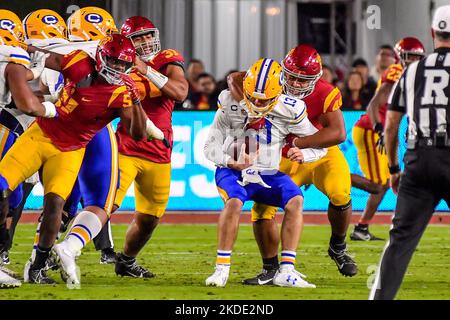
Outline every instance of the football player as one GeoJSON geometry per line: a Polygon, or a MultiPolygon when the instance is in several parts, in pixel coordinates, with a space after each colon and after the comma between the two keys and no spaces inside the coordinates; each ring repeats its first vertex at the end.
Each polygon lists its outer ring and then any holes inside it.
{"type": "MultiPolygon", "coordinates": [[[[31,12],[23,21],[25,44],[40,47],[58,43],[67,43],[67,28],[63,19],[54,11],[46,9],[42,9],[31,12]]],[[[24,193],[20,204],[18,208],[11,210],[9,215],[11,220],[9,231],[10,238],[6,249],[9,250],[12,246],[15,229],[20,218],[27,198],[31,192],[34,185],[39,182],[38,172],[33,175],[22,185],[24,193]]],[[[45,98],[42,94],[38,94],[42,89],[40,85],[41,79],[49,70],[44,68],[44,71],[41,75],[41,77],[30,82],[29,83],[34,93],[45,98]]],[[[8,255],[8,251],[4,251],[2,258],[9,260],[8,255]]],[[[58,84],[62,89],[62,80],[58,84]]],[[[56,100],[49,100],[53,102],[56,100]]]]}
{"type": "MultiPolygon", "coordinates": [[[[0,171],[1,191],[12,190],[22,181],[41,167],[44,187],[44,207],[39,240],[35,258],[29,269],[28,282],[48,284],[55,282],[46,275],[45,264],[56,238],[61,222],[61,213],[66,199],[70,193],[80,170],[86,146],[96,133],[117,117],[121,118],[133,139],[141,139],[145,134],[145,114],[141,106],[137,91],[128,75],[135,60],[135,50],[129,39],[118,34],[112,34],[101,41],[98,47],[95,60],[82,50],[77,50],[65,56],[45,51],[49,56],[46,60],[46,67],[63,73],[66,85],[57,103],[58,117],[53,119],[39,118],[16,142],[0,163],[0,171]],[[23,155],[23,150],[29,151],[23,155]]],[[[85,244],[98,234],[108,219],[108,214],[105,209],[94,206],[87,206],[77,217],[69,234],[63,242],[53,248],[60,261],[61,271],[69,284],[78,285],[80,280],[76,270],[75,258],[85,244]]],[[[37,48],[29,47],[28,52],[36,52],[37,48]]],[[[114,193],[115,185],[111,184],[110,193],[114,193]]]]}
{"type": "MultiPolygon", "coordinates": [[[[111,185],[118,185],[118,171],[117,144],[112,126],[109,124],[96,134],[86,147],[86,151],[77,181],[64,207],[63,223],[62,230],[66,229],[69,223],[77,213],[78,205],[82,199],[83,207],[92,206],[103,208],[109,215],[115,192],[110,192],[111,185]]],[[[117,31],[114,21],[110,14],[101,8],[93,7],[87,7],[76,11],[68,18],[68,36],[73,42],[51,40],[50,33],[46,38],[50,42],[56,42],[56,44],[45,46],[46,50],[62,54],[67,54],[77,49],[81,49],[91,57],[95,57],[99,41],[108,35],[117,31]],[[82,28],[83,33],[79,34],[82,28]]],[[[59,97],[64,81],[62,73],[46,68],[41,77],[40,90],[49,95],[45,97],[55,102],[59,97]]],[[[96,249],[101,251],[100,263],[115,263],[115,258],[109,220],[98,236],[93,239],[96,249]]],[[[38,224],[31,258],[24,270],[24,280],[28,279],[28,268],[35,255],[35,251],[39,238],[40,225],[38,224]]],[[[30,25],[33,17],[50,16],[49,10],[38,10],[27,16],[26,20],[30,25]]],[[[37,29],[45,29],[45,26],[36,26],[44,19],[40,19],[32,25],[37,29]]],[[[42,43],[41,39],[29,38],[30,43],[42,43]]],[[[64,29],[54,24],[50,30],[56,28],[61,31],[61,37],[64,29]]],[[[52,18],[65,27],[66,23],[52,18]]]]}
{"type": "MultiPolygon", "coordinates": [[[[229,90],[222,91],[218,100],[219,109],[210,130],[205,146],[205,156],[217,165],[215,176],[216,184],[225,206],[220,216],[218,226],[218,246],[215,272],[206,279],[206,285],[222,287],[226,285],[230,269],[232,248],[236,239],[240,213],[245,202],[249,200],[257,201],[258,203],[283,208],[285,213],[281,230],[282,262],[273,279],[273,284],[281,286],[314,288],[315,286],[305,281],[304,276],[295,270],[296,251],[302,230],[302,218],[303,196],[301,191],[287,175],[278,171],[282,147],[288,134],[303,136],[315,134],[317,130],[308,120],[305,102],[282,94],[282,67],[276,61],[269,59],[260,59],[249,68],[243,81],[244,100],[240,103],[233,99],[229,90]],[[245,142],[241,145],[239,159],[234,159],[226,152],[230,145],[233,149],[233,139],[249,135],[254,136],[259,145],[259,151],[247,153],[245,142]]],[[[292,160],[308,163],[318,160],[326,154],[327,149],[306,149],[290,148],[287,154],[292,160]]]]}
{"type": "MultiPolygon", "coordinates": [[[[0,10],[0,136],[0,159],[14,146],[18,136],[22,134],[34,120],[34,116],[51,117],[56,116],[56,107],[51,103],[41,103],[28,85],[28,81],[39,77],[44,68],[45,55],[41,53],[35,55],[34,68],[31,68],[31,58],[23,48],[25,48],[22,22],[13,12],[6,10],[0,10]],[[11,104],[12,97],[15,102],[15,108],[4,108],[11,104]]],[[[4,178],[0,177],[0,251],[7,249],[9,235],[6,224],[6,220],[10,207],[14,209],[19,205],[22,199],[22,193],[19,182],[11,189],[6,189],[7,182],[4,178]]],[[[0,272],[0,287],[13,287],[20,286],[20,282],[5,273],[6,269],[0,272]]]]}
{"type": "Polygon", "coordinates": [[[353,240],[362,240],[366,241],[375,240],[382,240],[369,232],[368,226],[384,196],[389,187],[389,172],[387,158],[384,145],[384,136],[383,136],[387,104],[390,93],[394,85],[401,76],[404,68],[413,62],[419,60],[425,56],[425,50],[423,45],[418,39],[411,37],[407,37],[400,40],[395,46],[395,51],[402,64],[392,64],[384,71],[379,81],[377,91],[367,107],[367,112],[356,123],[353,129],[353,140],[357,149],[358,159],[361,169],[365,177],[379,186],[380,192],[374,194],[370,194],[362,216],[349,237],[353,240]]]}
{"type": "Polygon", "coordinates": [[[184,59],[180,52],[172,49],[161,50],[159,31],[149,19],[141,16],[135,16],[127,19],[121,27],[121,34],[129,38],[133,43],[139,58],[136,63],[136,72],[131,75],[138,86],[143,107],[150,121],[157,123],[167,140],[150,140],[133,141],[125,129],[124,123],[120,122],[116,133],[119,147],[120,186],[116,196],[115,205],[116,209],[120,206],[130,185],[134,181],[136,208],[133,221],[127,230],[123,252],[118,255],[115,269],[116,275],[148,278],[153,276],[152,272],[137,264],[136,257],[149,240],[165,211],[169,197],[170,184],[171,156],[173,137],[171,121],[175,102],[183,101],[187,96],[188,84],[185,78],[183,65],[184,59]]]}
{"type": "MultiPolygon", "coordinates": [[[[328,217],[331,227],[331,234],[328,252],[329,256],[334,260],[340,273],[346,276],[354,276],[357,272],[356,264],[347,251],[345,239],[352,212],[350,192],[351,186],[350,172],[346,159],[337,145],[346,140],[346,131],[341,110],[342,98],[339,89],[320,79],[322,74],[321,58],[315,49],[307,45],[301,44],[289,51],[282,63],[283,69],[283,92],[291,98],[301,99],[306,103],[308,118],[319,131],[316,135],[292,139],[288,139],[291,146],[295,145],[300,148],[323,147],[328,147],[328,152],[321,160],[312,163],[300,164],[291,161],[283,155],[280,165],[280,171],[289,175],[297,186],[313,184],[329,198],[328,217]]],[[[280,240],[276,223],[274,218],[277,208],[256,202],[252,209],[252,217],[254,232],[263,260],[263,272],[253,278],[244,280],[244,284],[254,285],[263,284],[271,284],[279,265],[278,258],[278,246],[280,240]]],[[[240,80],[241,74],[234,74],[229,77],[229,84],[236,101],[242,99],[242,84],[240,80]]]]}

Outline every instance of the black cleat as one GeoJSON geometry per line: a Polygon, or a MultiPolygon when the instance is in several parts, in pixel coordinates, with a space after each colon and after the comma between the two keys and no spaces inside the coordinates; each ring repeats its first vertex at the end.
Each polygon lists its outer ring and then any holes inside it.
{"type": "Polygon", "coordinates": [[[255,277],[243,280],[242,283],[245,285],[273,285],[273,279],[278,269],[273,269],[269,270],[263,269],[261,273],[256,276],[255,277]]]}
{"type": "Polygon", "coordinates": [[[9,265],[10,263],[9,252],[6,250],[0,252],[0,266],[1,264],[5,265],[9,265]]]}
{"type": "Polygon", "coordinates": [[[130,260],[125,259],[122,254],[118,253],[117,256],[117,260],[115,264],[115,271],[116,275],[133,277],[138,278],[153,278],[154,274],[141,266],[137,264],[136,260],[135,258],[130,260]]]}
{"type": "Polygon", "coordinates": [[[115,252],[113,248],[109,248],[101,250],[100,264],[112,264],[116,263],[117,259],[116,253],[115,252]]]}
{"type": "Polygon", "coordinates": [[[54,271],[59,269],[59,267],[57,261],[56,255],[50,254],[46,261],[45,269],[46,271],[50,270],[54,270],[54,271]]]}
{"type": "Polygon", "coordinates": [[[353,232],[351,233],[350,238],[351,240],[358,241],[374,241],[385,240],[374,235],[369,232],[368,227],[363,227],[356,225],[353,232]]]}
{"type": "Polygon", "coordinates": [[[357,274],[358,270],[355,262],[350,256],[347,251],[345,243],[341,248],[337,248],[331,245],[328,250],[328,254],[332,260],[334,260],[337,266],[340,273],[345,276],[351,277],[357,274]]]}
{"type": "Polygon", "coordinates": [[[28,282],[30,283],[47,285],[56,284],[56,282],[47,275],[45,268],[39,269],[30,269],[28,272],[28,282]]]}

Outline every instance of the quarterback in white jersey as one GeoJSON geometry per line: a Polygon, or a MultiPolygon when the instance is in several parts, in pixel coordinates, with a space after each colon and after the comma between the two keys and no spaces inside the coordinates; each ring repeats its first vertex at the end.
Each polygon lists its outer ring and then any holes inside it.
{"type": "MultiPolygon", "coordinates": [[[[311,135],[318,131],[307,119],[306,107],[303,101],[281,95],[281,67],[276,61],[269,59],[260,59],[248,69],[244,82],[244,100],[240,103],[233,100],[229,91],[224,91],[220,94],[218,102],[219,107],[205,146],[205,156],[217,165],[215,176],[216,184],[220,194],[225,203],[225,207],[219,219],[216,270],[206,281],[206,285],[225,286],[228,278],[231,262],[231,253],[237,233],[240,213],[245,202],[251,200],[282,208],[285,212],[281,231],[282,245],[282,261],[272,284],[283,286],[309,288],[316,287],[305,281],[304,276],[294,269],[297,246],[301,236],[303,197],[302,192],[288,176],[278,171],[282,148],[285,143],[286,136],[291,133],[300,136],[311,135]],[[247,152],[245,142],[250,143],[246,136],[252,136],[259,146],[255,152],[247,152]],[[229,152],[240,148],[238,157],[233,157],[229,152]],[[244,136],[244,143],[239,147],[236,141],[244,136]]],[[[326,149],[303,149],[291,148],[288,153],[291,159],[301,162],[311,162],[319,159],[326,154],[326,149]]]]}

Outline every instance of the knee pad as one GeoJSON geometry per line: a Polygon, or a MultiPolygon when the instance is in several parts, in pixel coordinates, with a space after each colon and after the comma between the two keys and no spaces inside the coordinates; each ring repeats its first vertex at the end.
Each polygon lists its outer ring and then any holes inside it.
{"type": "Polygon", "coordinates": [[[348,206],[351,202],[351,197],[349,193],[342,191],[338,192],[336,192],[329,195],[328,196],[330,203],[331,204],[335,207],[340,208],[338,207],[343,207],[348,206]]]}
{"type": "Polygon", "coordinates": [[[337,211],[342,212],[346,210],[350,207],[351,207],[352,202],[350,198],[350,201],[344,205],[338,206],[334,205],[330,200],[329,204],[329,208],[330,207],[337,211]]]}

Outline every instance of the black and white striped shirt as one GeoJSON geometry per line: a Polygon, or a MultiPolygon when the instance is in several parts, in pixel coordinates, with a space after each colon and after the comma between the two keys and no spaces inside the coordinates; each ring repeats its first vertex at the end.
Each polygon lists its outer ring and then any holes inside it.
{"type": "Polygon", "coordinates": [[[431,54],[422,60],[412,63],[404,72],[400,80],[395,84],[388,102],[390,110],[406,113],[408,120],[408,141],[434,137],[436,133],[445,134],[449,136],[448,124],[450,123],[450,105],[449,101],[450,93],[450,48],[438,48],[431,54]]]}

